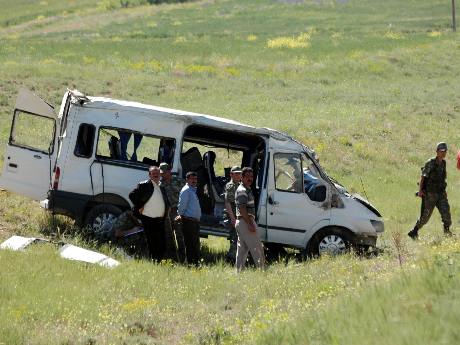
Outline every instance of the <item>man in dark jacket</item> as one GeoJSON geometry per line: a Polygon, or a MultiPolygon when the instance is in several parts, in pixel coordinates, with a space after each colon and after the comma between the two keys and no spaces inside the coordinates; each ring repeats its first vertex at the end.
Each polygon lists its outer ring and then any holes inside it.
{"type": "Polygon", "coordinates": [[[169,202],[165,190],[159,186],[160,178],[160,168],[153,166],[149,168],[149,180],[144,181],[139,183],[135,189],[128,195],[134,206],[133,210],[136,217],[140,218],[143,224],[151,258],[156,261],[162,261],[165,251],[165,240],[164,217],[168,214],[169,202]]]}

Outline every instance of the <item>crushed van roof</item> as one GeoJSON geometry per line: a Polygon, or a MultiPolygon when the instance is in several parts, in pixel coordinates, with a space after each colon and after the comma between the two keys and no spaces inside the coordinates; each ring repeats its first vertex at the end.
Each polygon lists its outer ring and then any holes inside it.
{"type": "Polygon", "coordinates": [[[188,122],[195,124],[212,127],[218,127],[230,130],[235,130],[248,133],[270,136],[276,140],[285,141],[292,141],[296,144],[309,151],[314,152],[310,148],[299,142],[290,136],[276,130],[264,127],[255,127],[232,120],[216,116],[197,113],[175,109],[145,104],[138,102],[120,100],[103,97],[86,96],[76,90],[70,91],[79,104],[85,107],[113,110],[126,110],[130,112],[134,112],[147,114],[152,113],[161,113],[167,116],[176,116],[186,118],[188,122]]]}

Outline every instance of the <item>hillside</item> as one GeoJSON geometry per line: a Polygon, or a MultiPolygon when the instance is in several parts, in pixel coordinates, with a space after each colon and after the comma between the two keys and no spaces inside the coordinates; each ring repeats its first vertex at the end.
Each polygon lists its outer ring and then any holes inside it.
{"type": "MultiPolygon", "coordinates": [[[[268,127],[284,131],[315,149],[328,173],[353,191],[366,195],[384,216],[386,231],[378,243],[385,253],[375,258],[364,259],[351,256],[271,265],[266,272],[249,271],[237,277],[230,266],[219,260],[227,245],[223,239],[202,240],[211,259],[199,270],[124,260],[113,248],[101,248],[124,262],[120,269],[112,271],[61,261],[50,246],[37,246],[24,253],[0,252],[0,344],[188,343],[207,344],[273,343],[356,344],[371,342],[378,344],[457,343],[460,335],[455,327],[459,317],[458,280],[460,244],[457,238],[444,240],[438,213],[422,231],[421,242],[409,242],[405,235],[418,217],[420,200],[414,197],[422,164],[433,155],[437,141],[448,142],[448,190],[453,218],[453,231],[460,234],[458,190],[460,186],[460,173],[456,170],[455,154],[459,150],[460,100],[460,39],[450,28],[450,1],[430,0],[339,0],[284,1],[204,0],[177,4],[139,5],[123,8],[118,1],[46,1],[4,0],[0,20],[0,163],[9,137],[14,102],[19,87],[26,86],[57,107],[66,88],[75,88],[89,95],[100,95],[230,118],[256,126],[268,127]]],[[[49,221],[35,202],[1,190],[0,242],[12,234],[46,234],[49,221]]],[[[71,235],[69,222],[59,218],[60,235],[79,244],[80,239],[71,235]]]]}

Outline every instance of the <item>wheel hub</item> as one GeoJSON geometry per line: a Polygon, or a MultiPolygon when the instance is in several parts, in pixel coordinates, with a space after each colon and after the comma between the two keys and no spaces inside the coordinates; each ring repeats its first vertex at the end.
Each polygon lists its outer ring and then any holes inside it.
{"type": "Polygon", "coordinates": [[[321,240],[319,244],[319,253],[320,255],[325,254],[335,255],[344,253],[346,250],[346,245],[344,241],[340,236],[334,235],[328,235],[321,240]]]}
{"type": "Polygon", "coordinates": [[[100,213],[94,220],[92,226],[92,227],[95,233],[99,232],[103,229],[110,225],[112,225],[116,217],[114,214],[110,213],[100,213]]]}

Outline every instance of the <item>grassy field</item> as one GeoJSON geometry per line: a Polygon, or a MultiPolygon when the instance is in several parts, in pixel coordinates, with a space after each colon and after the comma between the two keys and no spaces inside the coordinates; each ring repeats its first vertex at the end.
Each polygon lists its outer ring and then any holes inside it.
{"type": "MultiPolygon", "coordinates": [[[[204,239],[206,260],[198,270],[167,264],[160,265],[128,260],[112,247],[98,248],[123,262],[115,271],[61,260],[52,245],[38,245],[23,253],[0,251],[0,344],[256,344],[414,344],[458,344],[460,243],[459,239],[443,239],[440,218],[437,213],[423,231],[420,243],[409,242],[404,236],[418,216],[420,200],[414,197],[421,166],[434,152],[436,141],[448,141],[448,189],[453,217],[453,231],[459,233],[459,174],[456,170],[454,156],[460,147],[460,83],[460,39],[450,28],[450,1],[430,0],[351,0],[261,1],[212,0],[121,8],[119,1],[48,1],[2,0],[0,16],[0,146],[4,148],[9,134],[12,110],[18,87],[26,86],[56,106],[67,88],[76,88],[88,94],[108,96],[215,115],[285,131],[316,150],[325,169],[350,189],[367,195],[383,214],[387,230],[379,242],[385,253],[370,260],[348,256],[300,262],[294,259],[271,265],[266,272],[248,271],[240,275],[220,259],[228,244],[222,239],[204,239]]],[[[14,234],[34,235],[49,232],[48,221],[36,203],[5,191],[0,192],[0,241],[14,234]]],[[[63,220],[60,234],[68,241],[81,243],[80,239],[64,232],[71,227],[63,220]]]]}

